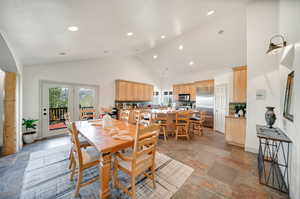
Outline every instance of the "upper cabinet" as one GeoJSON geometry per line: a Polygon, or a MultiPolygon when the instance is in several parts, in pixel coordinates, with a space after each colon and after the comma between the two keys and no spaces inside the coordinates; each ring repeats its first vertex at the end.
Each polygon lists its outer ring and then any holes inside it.
{"type": "Polygon", "coordinates": [[[115,83],[115,100],[118,101],[152,101],[153,91],[153,85],[142,83],[129,81],[123,80],[116,80],[115,83]]]}
{"type": "Polygon", "coordinates": [[[191,98],[191,101],[196,101],[196,91],[198,87],[210,89],[213,89],[214,85],[214,80],[205,80],[203,81],[199,81],[191,83],[179,84],[177,84],[173,85],[173,94],[175,101],[178,101],[178,95],[181,94],[190,94],[191,98]]]}
{"type": "Polygon", "coordinates": [[[177,101],[178,99],[178,95],[181,94],[190,94],[192,102],[193,101],[195,101],[195,97],[196,99],[194,84],[192,83],[188,83],[186,84],[179,84],[173,85],[173,95],[175,100],[177,101]]]}
{"type": "Polygon", "coordinates": [[[233,101],[236,102],[246,102],[247,100],[247,67],[245,66],[240,66],[242,67],[237,67],[233,68],[233,101]]]}

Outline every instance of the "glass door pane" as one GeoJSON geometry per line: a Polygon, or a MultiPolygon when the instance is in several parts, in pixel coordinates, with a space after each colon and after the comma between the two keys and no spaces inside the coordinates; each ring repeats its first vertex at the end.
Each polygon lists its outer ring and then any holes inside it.
{"type": "Polygon", "coordinates": [[[77,105],[74,106],[79,108],[76,111],[77,116],[75,117],[81,120],[86,120],[95,118],[96,114],[96,109],[97,93],[97,89],[93,87],[79,87],[76,89],[77,105]]]}
{"type": "Polygon", "coordinates": [[[50,131],[55,130],[66,128],[64,114],[66,114],[69,110],[68,111],[69,93],[69,88],[57,87],[53,87],[55,88],[49,88],[49,129],[50,131]]]}

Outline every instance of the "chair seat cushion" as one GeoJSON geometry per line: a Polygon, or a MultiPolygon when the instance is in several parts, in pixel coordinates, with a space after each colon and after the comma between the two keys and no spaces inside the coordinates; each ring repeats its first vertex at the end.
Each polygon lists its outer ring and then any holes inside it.
{"type": "Polygon", "coordinates": [[[200,118],[198,117],[191,117],[190,120],[196,121],[200,121],[200,118]]]}
{"type": "Polygon", "coordinates": [[[86,146],[90,145],[88,141],[86,140],[87,139],[81,136],[77,137],[79,138],[80,145],[83,146],[83,145],[86,146]]]}
{"type": "Polygon", "coordinates": [[[92,147],[89,147],[85,148],[81,148],[82,156],[83,160],[83,164],[86,164],[91,162],[98,161],[99,159],[99,154],[97,150],[95,149],[97,148],[92,147]]]}
{"type": "MultiPolygon", "coordinates": [[[[142,154],[139,158],[138,157],[136,162],[139,163],[139,162],[144,160],[149,159],[149,161],[147,161],[141,165],[138,166],[141,167],[147,167],[151,165],[152,158],[151,155],[145,154],[143,156],[142,154]]],[[[132,170],[132,161],[127,161],[121,160],[119,157],[118,159],[119,165],[127,170],[131,172],[132,170]]]]}

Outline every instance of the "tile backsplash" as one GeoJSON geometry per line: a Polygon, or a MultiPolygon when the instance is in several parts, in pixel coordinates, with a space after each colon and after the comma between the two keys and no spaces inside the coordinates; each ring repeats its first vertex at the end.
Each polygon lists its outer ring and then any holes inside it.
{"type": "Polygon", "coordinates": [[[245,103],[238,103],[233,102],[229,103],[229,115],[234,115],[236,112],[236,106],[238,109],[243,108],[246,110],[247,108],[247,104],[245,103]]]}

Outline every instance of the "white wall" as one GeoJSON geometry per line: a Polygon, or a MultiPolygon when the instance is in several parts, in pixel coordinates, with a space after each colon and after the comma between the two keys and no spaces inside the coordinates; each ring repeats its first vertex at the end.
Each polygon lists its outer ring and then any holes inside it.
{"type": "Polygon", "coordinates": [[[300,143],[300,114],[299,114],[300,100],[300,43],[296,44],[300,39],[300,25],[297,20],[300,18],[300,1],[290,0],[270,1],[265,0],[261,1],[252,1],[249,5],[247,11],[247,54],[248,76],[248,116],[247,123],[246,146],[247,151],[257,152],[258,148],[258,140],[256,137],[255,124],[265,124],[264,116],[265,106],[276,106],[277,121],[275,125],[281,128],[293,140],[290,164],[290,195],[292,199],[296,199],[300,198],[300,143]],[[297,47],[293,58],[288,60],[294,60],[293,65],[295,72],[295,108],[294,123],[283,118],[283,108],[287,75],[292,71],[287,68],[279,64],[279,57],[283,55],[266,55],[265,52],[268,46],[268,43],[271,36],[278,33],[283,34],[290,45],[296,45],[297,47]],[[265,89],[267,93],[265,100],[259,101],[255,99],[255,93],[257,89],[265,89]]]}
{"type": "MultiPolygon", "coordinates": [[[[291,70],[295,70],[295,85],[294,89],[295,93],[294,99],[295,103],[294,118],[294,122],[290,122],[290,121],[282,117],[283,113],[283,110],[281,110],[279,121],[279,126],[286,132],[289,137],[293,142],[291,149],[292,150],[290,164],[290,185],[291,183],[290,191],[290,195],[292,199],[296,199],[300,198],[300,189],[299,191],[300,183],[300,119],[300,77],[300,24],[298,21],[300,17],[300,1],[288,0],[280,0],[279,9],[279,33],[285,36],[290,46],[294,45],[295,49],[294,53],[289,54],[286,58],[287,62],[285,61],[281,64],[279,69],[281,78],[281,107],[285,106],[284,105],[284,93],[286,88],[286,84],[287,76],[291,71],[291,70]],[[294,68],[288,68],[282,65],[292,66],[294,68]]],[[[290,48],[286,48],[287,51],[290,48]]]]}
{"type": "Polygon", "coordinates": [[[109,106],[114,104],[115,94],[114,80],[118,79],[122,79],[135,81],[156,84],[155,77],[152,76],[152,73],[135,58],[128,57],[126,58],[111,58],[71,62],[51,64],[28,66],[24,67],[23,74],[23,117],[38,118],[39,116],[39,80],[46,80],[71,83],[77,83],[97,85],[100,85],[99,102],[99,106],[109,106]]]}
{"type": "Polygon", "coordinates": [[[245,148],[246,151],[257,152],[258,148],[258,140],[256,136],[256,124],[265,124],[264,114],[267,106],[273,106],[277,108],[275,110],[278,116],[280,101],[280,86],[278,66],[278,57],[275,55],[266,55],[269,40],[273,35],[278,33],[278,1],[258,0],[250,2],[250,3],[247,9],[247,55],[248,77],[247,102],[247,128],[245,148]],[[266,100],[256,100],[256,89],[262,89],[266,90],[266,100]]]}

